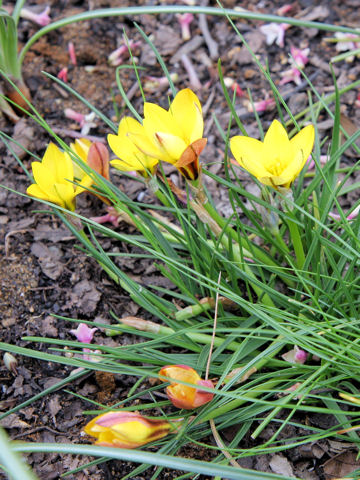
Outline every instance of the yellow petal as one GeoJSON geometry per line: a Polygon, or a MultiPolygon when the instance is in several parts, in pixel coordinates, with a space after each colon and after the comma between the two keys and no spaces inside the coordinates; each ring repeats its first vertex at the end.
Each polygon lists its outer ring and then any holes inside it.
{"type": "Polygon", "coordinates": [[[283,171],[279,177],[274,177],[273,180],[275,185],[282,186],[286,188],[289,188],[302,169],[307,158],[307,156],[304,162],[302,151],[298,150],[296,154],[294,155],[293,160],[283,171]]]}
{"type": "Polygon", "coordinates": [[[54,143],[50,143],[47,148],[41,163],[46,168],[54,174],[56,181],[61,183],[66,179],[73,180],[73,165],[71,159],[68,154],[61,151],[54,143]]]}
{"type": "Polygon", "coordinates": [[[297,173],[297,176],[305,164],[313,148],[315,137],[315,131],[313,125],[309,125],[305,127],[290,140],[290,142],[295,152],[301,151],[302,159],[303,160],[300,168],[297,173]]]}
{"type": "Polygon", "coordinates": [[[264,147],[262,163],[267,170],[275,176],[279,176],[284,169],[294,160],[294,151],[291,145],[286,131],[279,121],[274,120],[270,126],[264,138],[264,147]]]}
{"type": "Polygon", "coordinates": [[[31,166],[33,175],[35,182],[42,190],[47,191],[52,188],[57,179],[55,172],[49,168],[46,167],[42,161],[42,163],[38,162],[32,162],[31,166]]]}
{"type": "Polygon", "coordinates": [[[178,123],[172,114],[166,110],[159,106],[153,103],[145,102],[144,107],[144,118],[143,125],[145,129],[148,133],[150,137],[156,132],[162,132],[171,134],[175,136],[181,136],[182,132],[179,127],[178,123]]]}
{"type": "Polygon", "coordinates": [[[264,138],[264,145],[268,146],[277,145],[279,146],[285,143],[289,142],[287,133],[283,126],[282,125],[278,120],[273,120],[264,138]]]}
{"type": "MultiPolygon", "coordinates": [[[[96,444],[103,443],[110,444],[108,445],[113,445],[115,437],[115,435],[110,429],[106,429],[106,431],[102,431],[95,437],[99,439],[97,443],[96,441],[96,444]]],[[[91,435],[95,436],[94,433],[91,433],[85,432],[91,435]]],[[[86,431],[85,429],[84,427],[84,431],[86,431]]]]}
{"type": "Polygon", "coordinates": [[[154,135],[154,140],[158,146],[163,152],[162,156],[162,160],[166,161],[170,163],[176,163],[180,158],[183,153],[187,147],[187,145],[183,139],[177,136],[168,133],[162,132],[156,132],[154,135]]]}
{"type": "Polygon", "coordinates": [[[88,152],[92,142],[90,140],[83,138],[79,139],[76,139],[75,142],[70,144],[70,148],[86,163],[88,152]]]}
{"type": "MultiPolygon", "coordinates": [[[[91,143],[88,139],[82,138],[80,139],[76,139],[75,142],[70,144],[70,149],[85,163],[87,163],[87,158],[89,150],[91,143]]],[[[76,161],[72,159],[73,167],[73,175],[75,180],[81,181],[86,174],[86,173],[76,161]]]]}
{"type": "MultiPolygon", "coordinates": [[[[193,406],[194,401],[196,393],[196,388],[180,384],[176,384],[169,386],[166,390],[170,397],[174,397],[175,401],[182,402],[185,406],[186,404],[190,407],[193,406]]],[[[184,379],[180,379],[184,381],[189,381],[184,379]]]]}
{"type": "Polygon", "coordinates": [[[74,185],[75,189],[74,194],[74,196],[76,196],[84,191],[89,189],[94,182],[92,178],[89,175],[85,174],[83,178],[81,180],[79,184],[80,185],[74,185]]]}
{"type": "Polygon", "coordinates": [[[26,193],[31,196],[36,198],[54,203],[62,207],[66,207],[63,201],[55,194],[50,193],[52,192],[42,190],[37,184],[32,184],[27,188],[26,193]]]}
{"type": "Polygon", "coordinates": [[[111,165],[117,169],[124,172],[133,171],[148,171],[153,172],[154,168],[158,162],[158,160],[142,154],[139,154],[139,158],[134,158],[132,164],[127,163],[121,160],[115,159],[109,162],[111,165]]]}
{"type": "Polygon", "coordinates": [[[230,139],[230,145],[231,151],[238,163],[250,173],[256,177],[259,178],[269,175],[266,169],[262,164],[263,151],[264,147],[263,143],[250,137],[242,136],[235,136],[230,139]]]}
{"type": "Polygon", "coordinates": [[[131,442],[142,442],[148,438],[152,434],[152,429],[147,425],[139,421],[129,421],[127,422],[119,423],[111,427],[111,430],[122,437],[131,442]]]}
{"type": "Polygon", "coordinates": [[[59,197],[60,198],[61,198],[64,203],[65,208],[66,208],[72,211],[75,209],[75,205],[74,200],[75,196],[74,187],[71,183],[66,184],[62,183],[55,183],[54,186],[54,190],[59,197]]]}
{"type": "Polygon", "coordinates": [[[182,138],[189,144],[203,137],[203,121],[201,105],[197,96],[189,89],[184,89],[178,92],[170,106],[170,112],[175,119],[182,132],[182,138]]]}
{"type": "Polygon", "coordinates": [[[118,135],[109,134],[107,138],[111,149],[120,159],[119,161],[115,160],[110,163],[123,171],[140,170],[150,170],[158,162],[153,159],[148,159],[147,156],[148,152],[153,154],[154,158],[158,158],[159,152],[155,144],[152,144],[146,134],[144,127],[134,119],[130,117],[124,117],[119,124],[118,135]]]}

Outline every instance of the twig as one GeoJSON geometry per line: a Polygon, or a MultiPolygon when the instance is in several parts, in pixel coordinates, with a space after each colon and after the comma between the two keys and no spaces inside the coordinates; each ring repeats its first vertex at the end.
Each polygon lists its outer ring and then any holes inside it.
{"type": "Polygon", "coordinates": [[[199,79],[191,61],[187,55],[184,53],[181,57],[182,62],[186,71],[188,75],[190,84],[194,90],[200,90],[202,87],[201,83],[199,79]]]}
{"type": "Polygon", "coordinates": [[[203,35],[205,41],[209,51],[210,57],[211,59],[216,60],[219,58],[218,48],[218,44],[212,37],[209,31],[206,15],[204,14],[200,14],[199,17],[199,26],[203,35]]]}
{"type": "MultiPolygon", "coordinates": [[[[219,289],[221,278],[221,270],[218,277],[216,297],[215,304],[215,308],[213,329],[211,342],[209,352],[206,369],[205,376],[205,380],[208,380],[210,366],[216,331],[217,323],[218,310],[219,294],[219,289]]],[[[235,460],[226,449],[226,447],[216,429],[215,424],[213,419],[208,420],[216,443],[219,448],[223,454],[229,461],[232,465],[238,468],[241,468],[239,464],[235,460]]]]}
{"type": "Polygon", "coordinates": [[[5,250],[5,257],[7,257],[9,256],[10,244],[10,237],[13,236],[18,233],[25,233],[31,231],[33,231],[33,229],[20,229],[18,230],[13,230],[8,232],[5,236],[4,244],[5,250]]]}
{"type": "Polygon", "coordinates": [[[241,467],[238,463],[230,454],[226,449],[226,447],[216,429],[215,424],[213,419],[212,419],[210,420],[209,421],[210,425],[215,441],[222,453],[229,461],[233,466],[237,468],[241,468],[241,467]]]}
{"type": "Polygon", "coordinates": [[[137,81],[132,85],[132,86],[127,93],[127,97],[129,101],[133,98],[139,88],[139,85],[137,81]]]}
{"type": "Polygon", "coordinates": [[[218,309],[219,293],[219,289],[221,278],[221,272],[220,270],[218,278],[215,305],[214,320],[212,336],[210,346],[208,358],[206,367],[205,380],[208,380],[209,372],[211,361],[212,352],[213,350],[216,333],[217,321],[218,309]]]}
{"type": "Polygon", "coordinates": [[[57,134],[59,134],[73,138],[85,138],[92,142],[100,142],[104,144],[106,143],[106,142],[105,138],[96,136],[84,135],[81,134],[81,132],[77,132],[73,130],[54,127],[51,129],[57,134]]]}

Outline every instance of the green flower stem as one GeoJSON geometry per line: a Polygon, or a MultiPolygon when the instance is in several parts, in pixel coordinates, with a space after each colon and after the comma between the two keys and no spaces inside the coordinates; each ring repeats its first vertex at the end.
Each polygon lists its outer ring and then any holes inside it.
{"type": "MultiPolygon", "coordinates": [[[[215,303],[213,298],[209,298],[209,300],[194,305],[190,305],[180,310],[175,313],[175,317],[177,321],[183,321],[195,317],[200,314],[209,310],[214,309],[215,303]]],[[[223,305],[226,311],[226,307],[225,302],[222,301],[223,297],[219,298],[219,303],[223,305]]],[[[237,306],[233,302],[232,305],[237,306]]],[[[225,300],[228,301],[228,299],[225,300]]]]}
{"type": "MultiPolygon", "coordinates": [[[[205,207],[208,203],[199,203],[193,200],[189,203],[198,217],[202,222],[207,224],[214,234],[215,236],[219,238],[221,243],[228,253],[230,250],[230,243],[232,240],[224,233],[227,229],[222,228],[213,217],[209,213],[205,207]]],[[[258,301],[268,306],[275,307],[275,306],[271,299],[257,284],[258,282],[256,277],[249,266],[245,263],[243,257],[244,251],[240,249],[239,245],[237,243],[236,248],[232,248],[233,258],[240,264],[242,269],[246,274],[248,278],[247,279],[258,297],[258,301]]]]}
{"type": "Polygon", "coordinates": [[[290,251],[279,232],[275,233],[277,234],[274,234],[275,239],[277,240],[281,247],[284,251],[285,253],[289,254],[290,252],[290,251]]]}
{"type": "MultiPolygon", "coordinates": [[[[243,270],[249,278],[248,280],[257,296],[259,301],[265,305],[276,308],[269,295],[262,290],[262,288],[257,285],[257,279],[255,275],[248,264],[244,262],[244,259],[242,253],[244,253],[243,251],[241,252],[239,246],[237,245],[238,248],[233,248],[232,253],[235,261],[241,265],[243,270]]],[[[221,239],[220,241],[227,251],[229,251],[229,239],[226,235],[222,235],[221,239]]]]}
{"type": "Polygon", "coordinates": [[[27,0],[17,0],[15,4],[14,9],[12,13],[12,16],[14,20],[16,25],[17,25],[20,17],[21,11],[26,1],[27,0]]]}
{"type": "Polygon", "coordinates": [[[290,211],[287,211],[287,217],[286,222],[288,226],[290,235],[295,253],[297,261],[297,267],[302,271],[306,260],[300,233],[294,214],[290,211]]]}
{"type": "Polygon", "coordinates": [[[164,206],[171,208],[172,206],[165,195],[163,193],[160,189],[158,183],[157,177],[153,176],[145,179],[148,188],[151,192],[164,206]]]}
{"type": "MultiPolygon", "coordinates": [[[[243,256],[262,262],[266,266],[271,267],[275,270],[277,275],[283,280],[285,284],[291,287],[294,287],[294,282],[279,273],[279,266],[262,251],[257,245],[253,244],[253,248],[255,251],[255,258],[253,253],[248,250],[248,240],[238,235],[236,231],[227,224],[227,220],[219,214],[210,202],[206,202],[206,203],[202,205],[208,213],[216,222],[236,244],[240,244],[243,256]]],[[[281,242],[277,237],[285,251],[289,251],[286,245],[281,238],[281,242]]]]}

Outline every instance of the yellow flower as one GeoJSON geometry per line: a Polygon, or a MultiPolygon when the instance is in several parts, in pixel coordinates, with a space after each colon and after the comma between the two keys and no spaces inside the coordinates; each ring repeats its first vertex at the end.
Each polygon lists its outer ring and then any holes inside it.
{"type": "Polygon", "coordinates": [[[142,175],[146,177],[149,172],[153,174],[158,163],[158,159],[147,155],[142,150],[154,149],[150,145],[150,141],[147,137],[143,126],[136,120],[130,117],[124,117],[120,122],[117,136],[111,133],[107,136],[110,149],[120,158],[110,161],[111,165],[121,171],[137,171],[142,175]]]}
{"type": "MultiPolygon", "coordinates": [[[[93,179],[75,162],[73,162],[69,154],[60,150],[55,144],[50,143],[46,150],[43,158],[41,162],[32,162],[32,169],[35,183],[28,187],[27,192],[31,196],[54,203],[71,211],[75,211],[75,197],[79,194],[88,189],[93,183],[93,179]]],[[[105,146],[97,142],[93,143],[86,139],[82,138],[77,140],[70,145],[71,150],[85,163],[109,180],[109,168],[108,153],[105,146]]]]}
{"type": "Polygon", "coordinates": [[[74,179],[74,172],[73,163],[68,153],[61,151],[55,144],[50,143],[47,148],[41,162],[31,162],[32,170],[35,182],[27,188],[27,193],[34,197],[54,203],[71,211],[75,211],[75,196],[83,191],[82,186],[75,186],[72,182],[74,179]]]}
{"type": "Polygon", "coordinates": [[[147,418],[136,412],[118,411],[112,411],[98,416],[89,422],[84,429],[85,433],[96,438],[95,445],[133,449],[166,436],[173,428],[170,423],[162,419],[153,419],[147,418]]]}
{"type": "Polygon", "coordinates": [[[276,189],[281,188],[290,188],[292,183],[301,171],[312,150],[314,142],[314,129],[313,125],[306,126],[290,140],[289,139],[286,131],[279,121],[274,120],[270,126],[264,138],[264,142],[245,136],[235,136],[230,139],[230,145],[232,153],[239,164],[262,183],[271,186],[276,189]]]}
{"type": "Polygon", "coordinates": [[[182,89],[175,97],[170,106],[169,110],[166,110],[157,105],[145,102],[144,107],[144,120],[143,124],[145,131],[156,147],[155,151],[150,149],[147,153],[161,160],[174,164],[185,177],[191,180],[197,179],[199,172],[199,162],[198,158],[206,144],[206,139],[202,138],[204,125],[203,124],[202,109],[198,97],[189,89],[182,89]]]}
{"type": "Polygon", "coordinates": [[[171,365],[162,368],[159,373],[159,374],[175,380],[166,390],[167,395],[169,399],[177,408],[188,409],[196,408],[212,400],[214,394],[200,390],[197,388],[177,383],[176,380],[178,380],[193,384],[197,386],[204,386],[210,388],[214,387],[213,383],[209,380],[203,380],[194,369],[186,365],[171,365]]]}
{"type": "Polygon", "coordinates": [[[118,135],[108,135],[108,141],[111,148],[121,160],[113,160],[111,164],[121,170],[136,170],[142,173],[148,171],[153,172],[158,161],[165,161],[173,164],[187,179],[196,180],[200,173],[199,157],[206,144],[207,139],[203,138],[203,122],[201,105],[196,95],[189,89],[183,89],[175,97],[168,111],[152,103],[144,102],[144,116],[143,125],[131,118],[126,117],[120,122],[118,135]]]}

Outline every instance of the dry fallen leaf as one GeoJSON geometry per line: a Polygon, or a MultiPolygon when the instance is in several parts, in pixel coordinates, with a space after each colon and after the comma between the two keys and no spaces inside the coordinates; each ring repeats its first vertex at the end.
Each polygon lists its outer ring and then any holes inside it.
{"type": "Polygon", "coordinates": [[[270,463],[270,467],[273,472],[279,474],[290,477],[294,477],[293,470],[287,458],[282,455],[274,455],[271,460],[270,463]]]}
{"type": "Polygon", "coordinates": [[[351,473],[356,469],[360,468],[360,461],[356,460],[357,454],[353,451],[347,451],[336,456],[330,459],[324,463],[323,468],[326,480],[333,480],[335,476],[335,478],[340,478],[351,473]]]}
{"type": "Polygon", "coordinates": [[[31,426],[27,423],[21,420],[18,415],[14,413],[15,414],[11,414],[4,418],[0,421],[0,425],[5,428],[27,428],[31,426]]]}
{"type": "Polygon", "coordinates": [[[14,129],[14,133],[12,137],[14,141],[10,146],[14,153],[22,160],[28,153],[24,150],[28,150],[31,148],[31,144],[34,140],[34,128],[27,124],[27,119],[23,118],[17,122],[14,129]],[[18,143],[13,143],[16,141],[18,143]]]}

